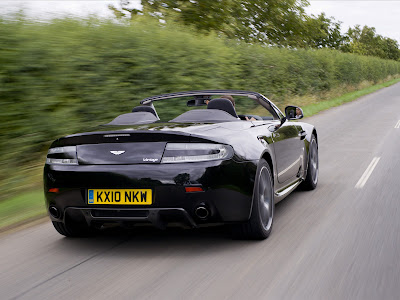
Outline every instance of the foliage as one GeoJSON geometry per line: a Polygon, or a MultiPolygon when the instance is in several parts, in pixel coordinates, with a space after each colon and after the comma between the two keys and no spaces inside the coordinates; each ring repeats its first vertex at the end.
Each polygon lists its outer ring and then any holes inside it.
{"type": "Polygon", "coordinates": [[[37,219],[46,215],[46,210],[44,202],[44,196],[43,191],[39,190],[35,190],[17,196],[4,201],[0,202],[0,232],[7,228],[15,226],[17,224],[28,222],[26,221],[37,219]]]}
{"type": "Polygon", "coordinates": [[[306,18],[305,23],[304,30],[302,31],[302,35],[303,47],[320,48],[340,49],[345,39],[345,38],[341,33],[341,22],[335,22],[334,18],[329,18],[323,13],[322,13],[316,17],[314,16],[306,18]]]}
{"type": "Polygon", "coordinates": [[[220,32],[227,32],[227,29],[234,20],[232,13],[237,3],[233,0],[207,0],[197,1],[175,0],[160,0],[150,1],[142,0],[143,9],[143,13],[155,17],[164,22],[168,20],[174,21],[182,24],[186,26],[193,26],[198,31],[202,33],[207,33],[211,31],[220,32]]]}
{"type": "Polygon", "coordinates": [[[366,26],[361,29],[359,25],[349,29],[346,34],[341,35],[341,24],[323,13],[317,16],[306,14],[304,8],[310,4],[305,0],[247,0],[243,1],[231,0],[141,0],[143,10],[129,8],[132,2],[128,0],[121,0],[119,9],[111,4],[110,8],[118,18],[126,16],[132,19],[139,15],[146,15],[154,17],[163,23],[177,23],[194,28],[198,32],[205,34],[213,32],[225,37],[249,43],[257,43],[292,48],[329,48],[357,54],[377,56],[386,59],[400,60],[400,47],[395,40],[375,34],[375,28],[366,26]]]}
{"type": "Polygon", "coordinates": [[[302,107],[305,117],[311,116],[321,111],[334,107],[339,106],[345,103],[350,102],[359,98],[363,96],[374,92],[385,87],[387,87],[396,83],[400,82],[400,78],[396,78],[388,81],[364,88],[360,90],[353,91],[331,99],[308,105],[302,107]]]}
{"type": "Polygon", "coordinates": [[[142,15],[141,10],[131,7],[131,4],[129,0],[120,0],[120,8],[118,8],[111,4],[108,5],[108,8],[112,11],[116,18],[120,19],[126,17],[132,19],[136,16],[138,15],[142,15]]]}
{"type": "Polygon", "coordinates": [[[346,42],[343,46],[341,50],[345,52],[355,53],[357,54],[375,56],[388,59],[400,60],[400,50],[397,41],[389,38],[385,38],[380,35],[376,34],[376,31],[374,27],[365,26],[361,29],[360,25],[357,25],[353,28],[349,28],[346,38],[346,42]]]}
{"type": "MultiPolygon", "coordinates": [[[[391,75],[400,74],[400,63],[393,61],[342,53],[328,49],[314,50],[293,50],[226,41],[211,34],[207,36],[198,35],[173,23],[161,26],[142,16],[128,25],[121,23],[105,22],[95,19],[80,20],[66,19],[43,22],[30,22],[23,19],[15,20],[0,20],[0,98],[2,109],[0,113],[0,150],[1,164],[0,185],[1,197],[20,191],[43,164],[46,151],[51,141],[61,136],[84,130],[88,127],[108,122],[121,113],[129,112],[143,98],[157,94],[185,90],[208,89],[247,89],[261,92],[279,104],[282,99],[295,95],[317,94],[345,84],[355,84],[365,80],[377,81],[391,75]]],[[[176,110],[173,106],[166,106],[162,109],[171,114],[176,110]]]]}
{"type": "MultiPolygon", "coordinates": [[[[203,34],[214,32],[221,34],[231,39],[235,39],[251,43],[258,42],[270,45],[301,47],[307,46],[304,39],[309,39],[310,34],[315,33],[319,39],[323,30],[317,27],[321,22],[331,21],[326,18],[314,18],[306,15],[304,9],[309,3],[305,0],[272,0],[268,1],[260,0],[248,0],[244,1],[230,0],[204,0],[200,1],[174,0],[141,0],[143,8],[142,13],[156,18],[163,22],[174,22],[192,27],[197,31],[203,34]]],[[[122,0],[119,8],[112,6],[111,9],[115,12],[120,13],[129,11],[130,1],[122,0]]],[[[137,10],[129,16],[132,20],[137,14],[137,10]]],[[[330,34],[330,30],[325,30],[323,35],[330,34]]],[[[324,24],[329,27],[331,23],[324,24]]],[[[315,45],[309,43],[311,47],[315,45]]]]}

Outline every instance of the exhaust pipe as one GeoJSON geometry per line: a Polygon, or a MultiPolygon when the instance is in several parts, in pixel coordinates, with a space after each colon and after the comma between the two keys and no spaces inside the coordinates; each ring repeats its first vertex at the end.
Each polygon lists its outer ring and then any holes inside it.
{"type": "Polygon", "coordinates": [[[208,218],[209,214],[210,214],[208,208],[203,205],[198,206],[195,210],[195,214],[198,218],[203,219],[204,219],[208,218]]]}
{"type": "Polygon", "coordinates": [[[58,209],[54,206],[50,206],[49,208],[49,212],[51,216],[58,219],[60,217],[60,213],[58,209]]]}

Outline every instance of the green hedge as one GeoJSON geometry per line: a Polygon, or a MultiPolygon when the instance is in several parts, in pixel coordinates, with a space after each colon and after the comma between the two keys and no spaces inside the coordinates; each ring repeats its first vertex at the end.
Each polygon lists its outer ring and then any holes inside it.
{"type": "MultiPolygon", "coordinates": [[[[43,156],[52,140],[60,136],[82,130],[88,124],[96,124],[105,122],[137,105],[139,100],[155,94],[185,90],[206,89],[241,89],[258,91],[278,102],[291,95],[317,94],[345,84],[357,84],[364,80],[377,81],[392,75],[400,74],[400,62],[342,53],[330,50],[291,50],[236,43],[213,36],[200,36],[181,28],[169,26],[163,27],[144,19],[129,25],[90,19],[86,20],[64,19],[45,22],[0,19],[0,97],[1,101],[0,146],[1,165],[0,184],[0,196],[23,185],[31,170],[43,164],[43,156]]],[[[163,107],[171,115],[175,107],[163,107]]]]}

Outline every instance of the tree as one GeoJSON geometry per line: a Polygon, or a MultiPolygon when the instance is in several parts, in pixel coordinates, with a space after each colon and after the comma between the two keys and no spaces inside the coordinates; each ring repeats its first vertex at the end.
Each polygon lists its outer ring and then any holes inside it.
{"type": "Polygon", "coordinates": [[[330,48],[363,55],[370,55],[388,59],[398,60],[400,56],[399,46],[395,40],[376,34],[375,28],[366,26],[362,28],[358,25],[353,28],[349,28],[345,35],[341,35],[341,22],[337,22],[334,18],[329,18],[323,13],[317,16],[306,14],[304,8],[309,5],[307,0],[172,0],[141,0],[142,10],[132,7],[133,1],[121,0],[119,9],[111,5],[110,8],[118,18],[128,18],[133,19],[138,15],[146,15],[157,19],[162,23],[171,23],[175,22],[190,27],[203,34],[214,32],[230,39],[243,41],[247,43],[259,43],[274,46],[294,48],[330,48]]]}
{"type": "Polygon", "coordinates": [[[114,14],[116,18],[121,19],[119,18],[127,17],[131,19],[140,14],[141,14],[141,10],[136,8],[133,8],[132,5],[131,1],[127,0],[120,0],[120,8],[118,8],[111,4],[107,6],[114,14]]]}
{"type": "Polygon", "coordinates": [[[308,1],[284,0],[286,1],[276,0],[265,1],[259,0],[240,1],[234,8],[234,14],[236,21],[234,25],[234,36],[247,42],[260,42],[266,44],[285,46],[298,46],[301,40],[301,35],[306,15],[303,7],[308,5],[308,1]]]}
{"type": "Polygon", "coordinates": [[[333,18],[329,18],[323,13],[322,13],[316,17],[312,15],[311,17],[307,17],[304,27],[303,34],[304,46],[314,48],[324,48],[339,49],[342,45],[344,41],[344,38],[341,33],[341,22],[335,22],[333,18]]]}
{"type": "MultiPolygon", "coordinates": [[[[295,46],[299,43],[297,41],[302,29],[302,24],[306,17],[304,7],[309,3],[305,0],[249,0],[245,1],[229,0],[142,0],[142,13],[157,18],[163,22],[176,22],[193,27],[197,30],[203,33],[216,32],[224,35],[230,38],[234,38],[248,42],[258,42],[269,44],[287,46],[295,46]]],[[[129,9],[130,1],[123,0],[120,4],[121,10],[111,6],[111,8],[117,16],[129,13],[129,9]]],[[[135,9],[130,16],[132,18],[139,13],[135,9]]]]}
{"type": "Polygon", "coordinates": [[[400,57],[400,52],[398,43],[394,40],[389,38],[382,37],[381,35],[376,34],[376,29],[373,27],[364,26],[361,30],[361,25],[357,25],[353,28],[349,28],[346,35],[346,41],[341,49],[342,51],[347,52],[359,54],[363,55],[376,56],[386,59],[391,59],[398,60],[400,57]]]}
{"type": "Polygon", "coordinates": [[[384,50],[384,51],[386,54],[386,58],[396,60],[400,60],[400,51],[399,46],[397,41],[389,38],[384,38],[382,42],[384,50]]]}

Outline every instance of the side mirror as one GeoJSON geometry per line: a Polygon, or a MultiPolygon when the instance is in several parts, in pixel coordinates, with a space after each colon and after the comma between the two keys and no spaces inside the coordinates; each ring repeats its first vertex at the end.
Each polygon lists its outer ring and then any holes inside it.
{"type": "Polygon", "coordinates": [[[303,112],[301,108],[296,106],[287,106],[285,109],[286,119],[289,120],[295,120],[302,119],[304,115],[303,116],[303,112]]]}

